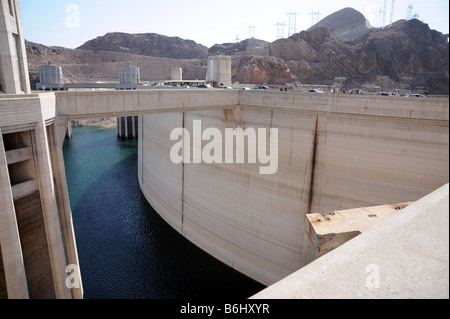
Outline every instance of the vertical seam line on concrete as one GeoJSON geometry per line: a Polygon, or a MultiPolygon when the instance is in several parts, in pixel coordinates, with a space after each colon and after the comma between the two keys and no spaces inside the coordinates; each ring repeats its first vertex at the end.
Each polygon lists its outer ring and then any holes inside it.
{"type": "Polygon", "coordinates": [[[317,161],[318,142],[319,138],[318,133],[319,117],[317,116],[316,115],[315,134],[314,132],[313,147],[311,161],[311,169],[310,186],[309,195],[308,199],[307,214],[311,214],[312,205],[314,193],[313,188],[314,188],[315,178],[315,173],[317,161]]]}
{"type": "MultiPolygon", "coordinates": [[[[181,233],[184,234],[184,201],[185,181],[185,170],[184,153],[183,155],[182,168],[182,172],[181,199],[181,233]]],[[[183,142],[185,139],[184,133],[185,125],[185,112],[183,112],[182,114],[182,118],[183,138],[183,142]]]]}

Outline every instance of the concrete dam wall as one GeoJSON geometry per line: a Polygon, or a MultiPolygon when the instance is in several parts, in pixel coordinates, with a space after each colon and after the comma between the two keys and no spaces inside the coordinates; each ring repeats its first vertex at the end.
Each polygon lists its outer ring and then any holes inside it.
{"type": "Polygon", "coordinates": [[[281,92],[239,92],[238,103],[235,107],[216,109],[145,115],[139,118],[139,181],[143,192],[149,202],[170,225],[194,243],[220,260],[262,283],[270,285],[302,267],[303,243],[307,225],[306,213],[330,213],[337,210],[417,200],[448,182],[449,172],[448,98],[415,99],[333,95],[315,95],[281,92]],[[247,162],[243,163],[193,163],[196,149],[206,147],[208,140],[196,145],[193,140],[194,121],[201,121],[202,130],[215,127],[225,136],[228,128],[255,128],[278,129],[278,168],[275,174],[261,175],[259,168],[268,164],[247,162]],[[176,165],[170,158],[171,150],[178,141],[169,139],[175,128],[185,128],[190,134],[190,161],[176,165]]]}
{"type": "Polygon", "coordinates": [[[449,97],[418,99],[391,97],[356,96],[337,94],[306,94],[298,92],[271,92],[187,89],[181,90],[64,92],[16,95],[3,95],[0,99],[0,177],[0,298],[83,298],[82,287],[67,287],[66,265],[79,266],[62,151],[68,121],[83,118],[96,118],[108,116],[139,116],[139,184],[148,201],[169,224],[198,246],[227,264],[265,284],[272,284],[302,267],[306,248],[305,235],[310,229],[306,216],[310,213],[328,213],[339,210],[415,201],[448,183],[449,141],[449,97]],[[246,142],[231,149],[234,159],[229,164],[228,143],[216,143],[225,146],[220,163],[209,164],[208,134],[213,133],[226,140],[229,132],[249,131],[253,128],[257,134],[246,142]],[[170,139],[174,130],[190,137],[184,163],[173,161],[173,155],[179,155],[177,139],[170,139]],[[261,169],[273,165],[277,169],[271,174],[261,174],[261,169]],[[253,161],[248,159],[252,144],[258,151],[253,161]],[[261,149],[271,155],[266,163],[261,149]],[[238,158],[243,152],[245,161],[239,162],[238,158]],[[271,157],[276,149],[276,161],[271,157]],[[198,164],[198,151],[202,151],[198,164]]]}

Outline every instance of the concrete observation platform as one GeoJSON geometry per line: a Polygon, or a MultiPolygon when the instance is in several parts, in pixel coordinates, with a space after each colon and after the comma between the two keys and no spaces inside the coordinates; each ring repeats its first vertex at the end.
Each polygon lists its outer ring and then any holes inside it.
{"type": "Polygon", "coordinates": [[[449,299],[449,185],[447,184],[369,229],[365,232],[313,262],[303,268],[252,297],[252,299],[348,299],[352,298],[419,299],[449,299]]]}

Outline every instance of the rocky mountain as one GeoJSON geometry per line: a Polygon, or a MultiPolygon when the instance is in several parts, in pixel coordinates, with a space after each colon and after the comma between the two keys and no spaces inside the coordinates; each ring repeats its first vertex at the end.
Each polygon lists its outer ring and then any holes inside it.
{"type": "Polygon", "coordinates": [[[163,35],[152,33],[138,34],[116,33],[110,33],[87,42],[78,48],[82,50],[107,51],[140,55],[158,57],[180,59],[187,59],[206,58],[208,53],[208,48],[191,40],[185,40],[178,37],[168,37],[163,35]]]}
{"type": "Polygon", "coordinates": [[[265,41],[256,39],[254,38],[250,38],[236,43],[232,43],[216,44],[208,50],[209,55],[214,55],[221,54],[233,56],[238,55],[267,55],[268,53],[267,49],[270,43],[265,41]]]}
{"type": "Polygon", "coordinates": [[[347,40],[352,40],[356,39],[370,31],[372,27],[369,22],[364,16],[363,14],[352,8],[345,8],[326,17],[320,21],[308,30],[309,31],[313,30],[317,28],[326,28],[330,34],[334,37],[347,40]]]}
{"type": "Polygon", "coordinates": [[[292,74],[288,66],[283,59],[271,56],[252,56],[248,55],[241,58],[233,73],[233,80],[242,83],[259,83],[282,84],[291,83],[297,80],[296,76],[292,74]]]}
{"type": "Polygon", "coordinates": [[[111,33],[87,42],[79,48],[74,50],[56,47],[47,47],[30,42],[26,43],[31,76],[37,81],[36,74],[39,65],[47,64],[48,60],[62,66],[66,81],[78,82],[106,78],[117,79],[120,66],[124,66],[129,61],[140,67],[142,80],[146,81],[170,79],[171,66],[177,66],[183,68],[183,78],[193,80],[206,78],[207,55],[224,54],[232,56],[232,80],[243,83],[262,84],[279,84],[294,83],[332,85],[337,78],[347,87],[359,88],[364,85],[375,86],[385,89],[423,90],[433,94],[449,94],[449,45],[446,38],[439,32],[430,29],[428,25],[418,20],[400,20],[384,28],[371,28],[362,14],[350,8],[346,8],[326,17],[311,29],[297,33],[286,39],[281,39],[270,43],[255,39],[249,39],[236,43],[217,44],[209,49],[193,41],[153,34],[137,34],[111,33]]]}
{"type": "Polygon", "coordinates": [[[448,94],[449,72],[449,46],[447,41],[441,33],[430,29],[428,25],[416,20],[401,20],[383,29],[369,29],[363,34],[352,40],[343,40],[332,35],[327,28],[319,27],[293,35],[289,38],[276,41],[269,45],[269,55],[283,59],[293,74],[302,82],[311,83],[332,84],[334,78],[343,77],[347,79],[346,84],[350,87],[359,87],[366,83],[373,83],[383,87],[397,88],[402,85],[407,85],[406,89],[421,87],[425,90],[448,94]],[[383,83],[388,79],[388,84],[383,83]]]}

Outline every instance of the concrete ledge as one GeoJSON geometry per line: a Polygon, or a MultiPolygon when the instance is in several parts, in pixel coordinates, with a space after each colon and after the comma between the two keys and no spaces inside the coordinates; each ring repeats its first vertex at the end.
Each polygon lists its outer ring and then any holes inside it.
{"type": "Polygon", "coordinates": [[[8,165],[17,163],[32,159],[32,151],[31,147],[26,147],[21,149],[11,150],[6,152],[6,156],[8,165]]]}
{"type": "Polygon", "coordinates": [[[39,190],[39,189],[35,180],[31,180],[12,186],[12,192],[14,201],[24,197],[34,193],[35,192],[39,190]]]}
{"type": "Polygon", "coordinates": [[[362,233],[373,226],[409,206],[410,202],[394,204],[335,211],[329,214],[308,214],[306,218],[308,227],[305,233],[302,262],[302,267],[322,256],[362,233]]]}
{"type": "Polygon", "coordinates": [[[411,298],[416,299],[449,298],[449,184],[442,187],[370,229],[289,276],[252,297],[252,299],[300,299],[309,298],[326,299],[375,298],[398,299],[411,298]]]}

